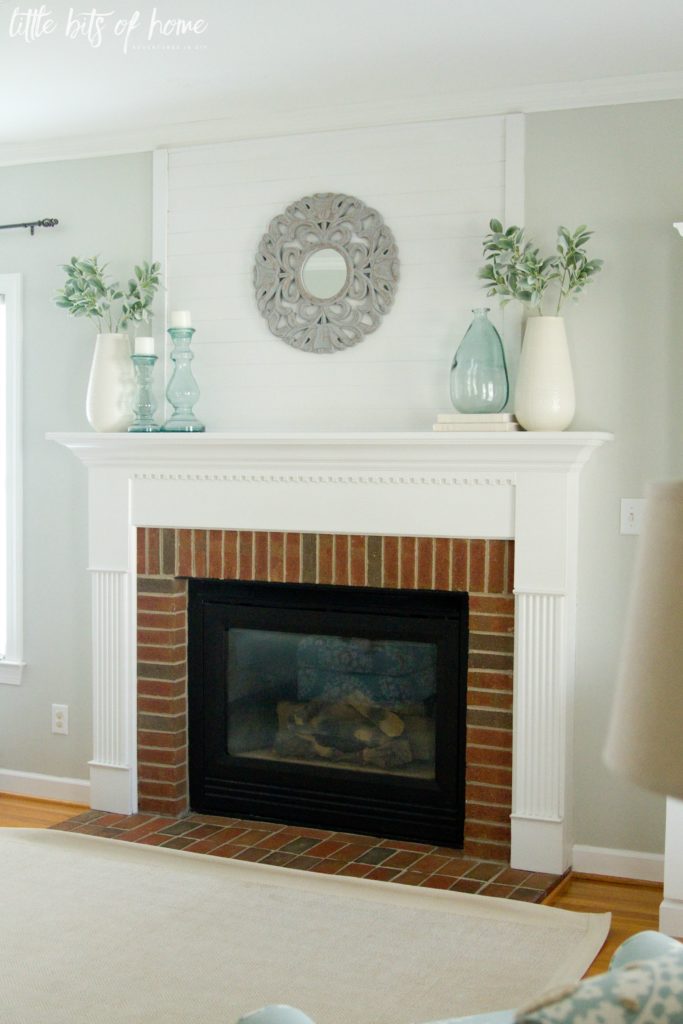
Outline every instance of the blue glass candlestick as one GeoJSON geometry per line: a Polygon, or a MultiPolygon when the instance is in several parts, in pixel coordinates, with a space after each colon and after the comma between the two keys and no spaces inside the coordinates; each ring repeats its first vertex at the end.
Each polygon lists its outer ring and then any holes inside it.
{"type": "Polygon", "coordinates": [[[164,432],[204,432],[205,426],[194,416],[193,407],[201,394],[192,372],[191,363],[194,357],[190,348],[194,329],[189,327],[172,327],[167,330],[173,342],[171,357],[174,364],[174,369],[166,391],[166,397],[175,410],[172,415],[161,428],[164,432]]]}
{"type": "Polygon", "coordinates": [[[153,415],[157,404],[153,393],[152,384],[153,371],[158,358],[154,355],[133,354],[131,357],[134,367],[136,386],[136,392],[133,409],[135,416],[133,423],[128,427],[128,432],[157,432],[161,429],[154,420],[153,415]]]}

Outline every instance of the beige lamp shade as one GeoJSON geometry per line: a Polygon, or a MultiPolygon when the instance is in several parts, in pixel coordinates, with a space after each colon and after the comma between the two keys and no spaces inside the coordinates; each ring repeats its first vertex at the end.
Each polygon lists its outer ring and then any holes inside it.
{"type": "Polygon", "coordinates": [[[604,757],[608,767],[643,787],[678,798],[683,798],[683,481],[651,485],[646,496],[643,526],[638,549],[617,686],[604,757]]]}

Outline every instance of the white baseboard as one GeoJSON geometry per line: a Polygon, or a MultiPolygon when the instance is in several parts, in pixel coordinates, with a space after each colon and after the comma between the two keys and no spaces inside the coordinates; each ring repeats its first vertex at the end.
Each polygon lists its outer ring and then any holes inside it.
{"type": "Polygon", "coordinates": [[[679,900],[673,900],[665,898],[660,905],[659,922],[659,930],[665,934],[677,938],[683,937],[683,902],[679,900]]]}
{"type": "Polygon", "coordinates": [[[580,845],[573,845],[573,870],[578,872],[653,882],[662,882],[664,873],[664,855],[651,853],[580,845]]]}
{"type": "Polygon", "coordinates": [[[88,780],[75,779],[6,769],[0,769],[0,792],[16,795],[63,802],[83,804],[89,807],[90,799],[90,784],[88,780]]]}

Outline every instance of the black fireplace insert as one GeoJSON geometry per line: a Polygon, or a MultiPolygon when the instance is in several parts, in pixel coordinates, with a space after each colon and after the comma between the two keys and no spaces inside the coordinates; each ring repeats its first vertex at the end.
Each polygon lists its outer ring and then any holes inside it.
{"type": "Polygon", "coordinates": [[[193,580],[189,582],[189,746],[190,804],[195,811],[462,847],[464,820],[465,735],[468,622],[467,593],[295,584],[193,580]]]}

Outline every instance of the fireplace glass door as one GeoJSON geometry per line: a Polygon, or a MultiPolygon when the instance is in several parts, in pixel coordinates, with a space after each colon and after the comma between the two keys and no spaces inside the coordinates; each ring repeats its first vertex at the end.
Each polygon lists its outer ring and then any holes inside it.
{"type": "Polygon", "coordinates": [[[436,644],[394,639],[234,628],[230,631],[227,664],[228,713],[226,742],[228,755],[330,768],[435,779],[436,644]]]}
{"type": "Polygon", "coordinates": [[[191,805],[194,810],[399,837],[461,844],[464,815],[465,700],[467,648],[467,595],[441,592],[190,580],[189,692],[191,805]]]}

